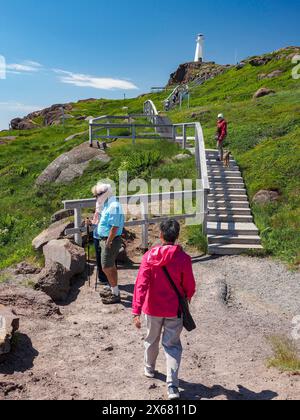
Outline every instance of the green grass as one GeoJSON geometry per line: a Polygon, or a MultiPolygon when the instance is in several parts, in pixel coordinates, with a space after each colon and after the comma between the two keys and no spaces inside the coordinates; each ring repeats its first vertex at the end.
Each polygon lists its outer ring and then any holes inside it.
{"type": "Polygon", "coordinates": [[[202,226],[186,226],[184,230],[184,235],[186,236],[187,240],[186,242],[188,246],[190,246],[196,248],[196,249],[204,254],[206,254],[208,250],[208,244],[207,237],[202,233],[203,231],[202,226]]]}
{"type": "Polygon", "coordinates": [[[173,110],[171,114],[173,122],[190,121],[200,121],[204,129],[206,147],[215,148],[216,115],[220,112],[224,112],[229,123],[229,134],[226,146],[232,151],[241,168],[250,198],[255,220],[262,233],[263,244],[268,255],[274,256],[294,267],[299,266],[300,262],[300,104],[300,82],[292,79],[291,74],[293,65],[290,61],[282,60],[272,60],[268,65],[260,67],[247,66],[241,70],[232,69],[192,91],[191,109],[173,110]],[[254,195],[261,189],[277,190],[280,194],[280,199],[278,203],[265,206],[255,206],[252,202],[254,195]],[[265,97],[258,100],[253,100],[253,94],[262,86],[274,89],[276,94],[265,97]],[[283,70],[283,74],[278,78],[267,80],[258,80],[258,75],[262,73],[269,73],[277,68],[283,70]]]}
{"type": "Polygon", "coordinates": [[[287,372],[300,373],[300,356],[295,342],[285,337],[278,336],[270,337],[270,342],[272,349],[273,353],[273,357],[268,361],[268,367],[273,367],[278,369],[283,372],[287,372]]]}
{"type": "MultiPolygon", "coordinates": [[[[294,267],[300,265],[300,88],[300,82],[291,78],[292,63],[284,58],[280,60],[274,59],[264,67],[253,67],[249,64],[239,71],[233,68],[203,85],[191,88],[191,109],[185,102],[182,110],[176,109],[168,113],[173,122],[200,121],[203,126],[207,149],[215,146],[216,115],[223,111],[229,122],[228,146],[232,151],[241,168],[251,200],[260,189],[273,189],[279,191],[280,199],[277,203],[262,207],[251,204],[256,222],[262,233],[263,243],[267,254],[278,258],[294,267]],[[253,101],[253,93],[262,86],[273,88],[277,94],[253,101]],[[274,79],[258,80],[260,73],[269,73],[276,69],[282,69],[282,75],[274,79]]],[[[88,127],[86,121],[66,120],[65,128],[59,126],[20,132],[16,131],[8,132],[12,136],[19,136],[16,140],[0,146],[0,269],[34,255],[31,245],[32,239],[50,223],[50,216],[62,207],[62,200],[86,198],[90,196],[90,188],[102,178],[117,180],[118,169],[129,169],[129,178],[142,177],[147,181],[151,179],[196,178],[194,160],[175,161],[172,157],[181,152],[178,146],[162,140],[139,140],[135,149],[129,140],[118,140],[109,151],[112,160],[109,164],[91,163],[83,177],[75,179],[70,185],[49,185],[39,189],[34,187],[36,178],[58,156],[87,140],[87,134],[66,143],[64,139],[72,134],[85,131],[88,127]]],[[[168,95],[164,92],[126,100],[100,100],[75,104],[71,115],[80,116],[118,115],[125,112],[121,109],[126,106],[130,113],[142,113],[144,100],[152,99],[159,110],[163,110],[163,101],[168,95]]],[[[200,238],[196,239],[190,232],[191,241],[204,247],[200,238]]],[[[9,134],[3,131],[0,136],[9,134]]]]}

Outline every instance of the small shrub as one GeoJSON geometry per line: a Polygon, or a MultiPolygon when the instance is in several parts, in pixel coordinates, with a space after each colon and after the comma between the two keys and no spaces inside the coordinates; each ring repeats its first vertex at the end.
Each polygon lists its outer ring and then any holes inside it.
{"type": "Polygon", "coordinates": [[[202,226],[188,226],[187,229],[187,238],[188,236],[187,244],[191,246],[195,247],[200,251],[206,254],[207,254],[208,250],[208,243],[207,238],[203,233],[203,231],[202,226]]]}
{"type": "Polygon", "coordinates": [[[278,369],[282,371],[299,372],[300,374],[300,358],[296,344],[291,340],[285,337],[279,336],[274,336],[269,339],[274,354],[273,358],[269,359],[268,364],[269,367],[273,367],[278,369]]]}

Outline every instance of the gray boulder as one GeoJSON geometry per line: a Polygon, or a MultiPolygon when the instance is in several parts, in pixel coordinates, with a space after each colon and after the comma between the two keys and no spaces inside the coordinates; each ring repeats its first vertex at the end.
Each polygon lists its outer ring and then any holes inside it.
{"type": "Polygon", "coordinates": [[[71,278],[75,276],[84,272],[86,263],[86,257],[84,249],[72,243],[69,240],[66,239],[62,240],[54,240],[50,242],[44,247],[43,251],[44,253],[46,266],[55,263],[61,264],[60,265],[71,274],[71,278]]]}
{"type": "Polygon", "coordinates": [[[66,229],[70,229],[74,227],[74,223],[72,223],[69,221],[64,219],[58,222],[54,223],[48,228],[45,230],[33,240],[32,245],[36,251],[40,250],[49,242],[56,239],[62,238],[65,236],[64,233],[66,229]]]}
{"type": "Polygon", "coordinates": [[[39,177],[35,184],[39,186],[48,183],[68,183],[72,181],[77,177],[82,176],[91,161],[99,161],[107,163],[110,159],[105,152],[96,148],[91,148],[88,143],[83,143],[83,144],[64,154],[59,157],[47,167],[39,177]]]}
{"type": "Polygon", "coordinates": [[[175,155],[174,160],[181,161],[187,160],[191,158],[191,155],[187,154],[180,154],[176,156],[175,155]]]}
{"type": "MultiPolygon", "coordinates": [[[[13,309],[15,314],[25,316],[30,319],[56,317],[61,315],[59,308],[54,303],[50,297],[49,297],[41,291],[37,291],[31,288],[15,284],[2,284],[0,287],[0,305],[8,306],[13,309]]],[[[35,281],[36,277],[34,275],[31,280],[35,281]]]]}
{"type": "Polygon", "coordinates": [[[275,92],[274,90],[267,88],[261,88],[253,95],[254,99],[260,98],[271,94],[274,94],[275,92]]]}
{"type": "Polygon", "coordinates": [[[265,190],[261,190],[255,195],[253,199],[253,203],[260,205],[266,205],[270,203],[278,201],[280,199],[280,195],[277,191],[265,190]]]}
{"type": "Polygon", "coordinates": [[[51,218],[51,222],[54,223],[55,223],[68,218],[74,216],[74,210],[66,210],[62,209],[53,214],[51,218]]]}
{"type": "Polygon", "coordinates": [[[278,77],[283,74],[283,71],[281,70],[276,70],[272,72],[267,74],[260,74],[258,77],[259,80],[268,79],[272,79],[278,77]]]}
{"type": "Polygon", "coordinates": [[[15,332],[19,329],[19,319],[11,309],[0,304],[0,358],[7,354],[11,352],[11,341],[15,332]]]}
{"type": "Polygon", "coordinates": [[[35,289],[42,291],[53,299],[54,302],[62,302],[66,300],[69,294],[71,285],[70,282],[72,276],[71,272],[58,263],[45,264],[47,265],[45,267],[39,275],[36,280],[35,289]]]}

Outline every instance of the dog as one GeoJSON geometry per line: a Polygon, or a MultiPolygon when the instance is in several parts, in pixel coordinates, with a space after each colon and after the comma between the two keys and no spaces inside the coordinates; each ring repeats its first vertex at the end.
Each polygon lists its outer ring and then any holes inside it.
{"type": "Polygon", "coordinates": [[[230,163],[231,152],[230,151],[226,151],[224,155],[224,161],[223,159],[224,165],[227,169],[228,167],[229,169],[230,163]]]}

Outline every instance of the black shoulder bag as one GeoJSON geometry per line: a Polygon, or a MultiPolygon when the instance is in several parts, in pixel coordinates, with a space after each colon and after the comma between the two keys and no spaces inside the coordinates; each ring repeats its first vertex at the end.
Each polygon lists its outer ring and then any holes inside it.
{"type": "Polygon", "coordinates": [[[189,304],[186,298],[182,297],[182,296],[176,286],[166,267],[162,267],[172,287],[176,293],[178,298],[180,307],[181,313],[183,317],[183,324],[185,329],[189,332],[191,332],[197,328],[189,309],[189,304]]]}

